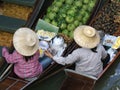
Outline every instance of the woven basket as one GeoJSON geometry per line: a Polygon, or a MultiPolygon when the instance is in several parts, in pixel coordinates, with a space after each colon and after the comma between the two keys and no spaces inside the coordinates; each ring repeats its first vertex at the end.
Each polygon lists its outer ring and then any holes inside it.
{"type": "Polygon", "coordinates": [[[4,46],[9,47],[11,46],[11,42],[13,38],[13,34],[1,31],[0,32],[0,46],[4,46]]]}
{"type": "Polygon", "coordinates": [[[68,44],[72,42],[72,41],[73,40],[66,35],[61,33],[57,34],[61,36],[64,38],[66,44],[67,43],[68,44]]]}
{"type": "Polygon", "coordinates": [[[32,7],[17,5],[18,4],[4,3],[2,5],[2,11],[3,15],[16,18],[26,20],[28,19],[30,13],[32,12],[33,8],[32,7]]]}

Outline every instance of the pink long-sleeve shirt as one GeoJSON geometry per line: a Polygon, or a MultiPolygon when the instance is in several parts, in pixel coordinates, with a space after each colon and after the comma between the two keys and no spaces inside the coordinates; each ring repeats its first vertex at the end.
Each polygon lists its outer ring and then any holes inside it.
{"type": "Polygon", "coordinates": [[[9,54],[8,50],[4,47],[2,50],[2,56],[5,57],[5,58],[8,63],[13,63],[14,65],[14,70],[15,74],[19,76],[21,78],[29,78],[34,77],[42,73],[43,69],[42,66],[38,60],[39,59],[39,55],[40,55],[38,50],[35,54],[34,54],[32,58],[29,59],[31,60],[26,61],[24,57],[25,56],[23,56],[16,51],[16,50],[11,54],[9,54]]]}

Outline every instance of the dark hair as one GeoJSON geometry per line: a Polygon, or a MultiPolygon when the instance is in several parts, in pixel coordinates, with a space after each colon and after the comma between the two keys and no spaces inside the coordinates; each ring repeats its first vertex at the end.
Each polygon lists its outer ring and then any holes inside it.
{"type": "Polygon", "coordinates": [[[33,55],[31,56],[24,56],[24,57],[26,61],[27,62],[31,57],[32,59],[33,55]]]}
{"type": "MultiPolygon", "coordinates": [[[[13,45],[13,43],[10,48],[8,48],[10,54],[12,54],[13,53],[15,49],[13,45]]],[[[26,61],[27,62],[32,56],[33,58],[33,55],[31,56],[24,56],[24,57],[26,61]]]]}
{"type": "Polygon", "coordinates": [[[95,47],[90,50],[94,52],[97,53],[96,49],[98,48],[96,47],[95,47]]]}
{"type": "Polygon", "coordinates": [[[10,48],[8,48],[9,53],[12,54],[13,53],[15,49],[13,45],[13,43],[10,48]]]}

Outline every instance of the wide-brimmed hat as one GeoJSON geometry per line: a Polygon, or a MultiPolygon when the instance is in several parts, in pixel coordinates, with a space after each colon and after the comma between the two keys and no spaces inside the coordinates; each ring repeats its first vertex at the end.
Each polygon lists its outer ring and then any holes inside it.
{"type": "Polygon", "coordinates": [[[80,25],[82,26],[78,26],[74,31],[74,39],[77,44],[82,47],[87,48],[92,48],[96,47],[99,43],[100,42],[100,38],[99,33],[95,30],[96,29],[90,26],[84,25],[80,25]]]}
{"type": "Polygon", "coordinates": [[[16,31],[13,36],[13,44],[17,52],[21,54],[22,55],[27,56],[31,56],[32,55],[38,50],[39,46],[39,40],[35,32],[29,28],[23,27],[21,28],[20,28],[17,30],[16,31]]]}

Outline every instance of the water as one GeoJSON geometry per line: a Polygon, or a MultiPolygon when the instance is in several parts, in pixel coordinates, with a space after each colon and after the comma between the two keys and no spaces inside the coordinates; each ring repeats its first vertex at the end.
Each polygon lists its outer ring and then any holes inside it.
{"type": "Polygon", "coordinates": [[[103,75],[97,82],[96,81],[95,88],[93,89],[98,90],[120,90],[120,58],[118,58],[111,66],[103,75]]]}

